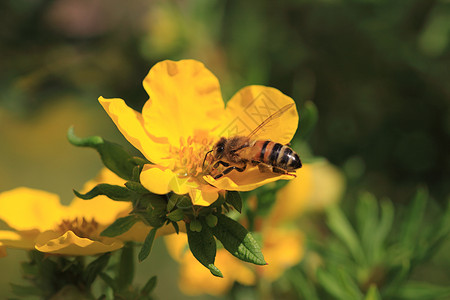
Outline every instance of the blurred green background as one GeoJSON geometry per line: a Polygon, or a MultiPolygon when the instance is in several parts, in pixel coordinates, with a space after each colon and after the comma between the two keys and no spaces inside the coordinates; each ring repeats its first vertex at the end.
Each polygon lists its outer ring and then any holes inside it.
{"type": "MultiPolygon", "coordinates": [[[[339,1],[335,0],[229,1],[209,0],[183,1],[57,0],[3,0],[0,4],[0,192],[22,185],[59,193],[66,204],[73,198],[71,188],[79,188],[102,168],[96,153],[70,146],[65,137],[67,129],[73,124],[78,136],[97,135],[127,145],[97,101],[98,96],[123,98],[132,107],[139,110],[148,98],[141,83],[151,66],[160,60],[192,58],[202,61],[219,78],[225,99],[229,99],[238,89],[249,84],[273,86],[295,99],[300,110],[306,101],[312,100],[319,110],[319,122],[308,141],[314,154],[325,157],[343,170],[347,178],[347,204],[358,190],[367,189],[378,197],[387,196],[400,205],[407,205],[419,184],[426,185],[438,208],[446,205],[450,191],[450,1],[417,0],[405,1],[367,0],[339,1]]],[[[139,267],[145,278],[163,269],[156,292],[160,299],[177,299],[181,294],[176,289],[176,264],[168,258],[162,241],[158,241],[154,254],[165,258],[150,266],[148,261],[139,267]]],[[[16,261],[25,258],[21,251],[9,251],[10,257],[0,260],[3,275],[0,281],[0,295],[9,295],[8,282],[21,280],[16,261]]],[[[449,280],[450,275],[442,270],[450,268],[449,255],[440,255],[444,259],[431,268],[430,273],[440,273],[442,283],[449,280]]]]}

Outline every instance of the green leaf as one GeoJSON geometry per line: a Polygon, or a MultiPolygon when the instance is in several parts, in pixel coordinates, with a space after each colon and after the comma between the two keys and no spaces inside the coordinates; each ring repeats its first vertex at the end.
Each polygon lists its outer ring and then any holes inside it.
{"type": "Polygon", "coordinates": [[[381,297],[379,293],[376,285],[372,284],[369,289],[364,299],[365,300],[381,300],[381,297]]]}
{"type": "Polygon", "coordinates": [[[101,236],[110,237],[114,237],[122,234],[128,231],[138,220],[135,216],[131,215],[125,217],[123,217],[116,220],[100,234],[101,236]]]}
{"type": "Polygon", "coordinates": [[[315,286],[303,273],[299,268],[293,268],[289,270],[288,269],[287,274],[288,278],[294,288],[299,295],[298,299],[318,300],[320,299],[317,294],[315,286]]]}
{"type": "Polygon", "coordinates": [[[110,276],[106,273],[105,272],[101,272],[100,274],[99,272],[99,276],[113,291],[117,291],[118,289],[115,280],[110,276]]]}
{"type": "Polygon", "coordinates": [[[156,286],[157,282],[157,278],[155,275],[148,280],[142,289],[140,293],[142,294],[140,295],[148,296],[153,291],[156,286]]]}
{"type": "Polygon", "coordinates": [[[183,220],[184,216],[184,214],[183,210],[179,209],[176,209],[168,214],[167,217],[169,219],[172,221],[177,222],[183,220]]]}
{"type": "Polygon", "coordinates": [[[133,181],[129,181],[125,183],[125,185],[128,189],[140,194],[145,194],[150,193],[141,183],[133,181]]]}
{"type": "Polygon", "coordinates": [[[226,195],[226,202],[232,206],[240,213],[241,213],[242,209],[242,200],[240,195],[239,192],[235,191],[228,191],[226,195]]]}
{"type": "Polygon", "coordinates": [[[338,280],[328,272],[322,269],[318,269],[316,274],[319,284],[330,294],[336,298],[346,300],[348,295],[347,294],[338,280]]]}
{"type": "Polygon", "coordinates": [[[80,138],[75,135],[73,127],[68,130],[67,136],[70,143],[76,146],[81,147],[87,147],[95,149],[100,155],[103,162],[106,167],[115,173],[119,176],[127,180],[132,180],[133,169],[136,165],[132,156],[125,151],[120,145],[113,143],[109,142],[98,136],[94,136],[86,138],[80,138]]]}
{"type": "Polygon", "coordinates": [[[375,263],[379,262],[382,258],[383,252],[383,247],[387,237],[392,228],[392,226],[394,219],[394,207],[391,201],[387,200],[381,201],[381,217],[376,229],[376,231],[372,234],[373,244],[373,257],[375,263]]]}
{"type": "Polygon", "coordinates": [[[123,290],[127,290],[131,285],[133,281],[135,272],[134,255],[134,248],[132,243],[126,243],[121,250],[120,260],[118,267],[118,274],[116,280],[116,285],[119,291],[123,290]]]}
{"type": "Polygon", "coordinates": [[[175,193],[174,193],[170,195],[167,205],[167,208],[166,208],[168,212],[172,211],[175,206],[176,206],[178,202],[184,195],[179,195],[175,193]]]}
{"type": "Polygon", "coordinates": [[[400,243],[405,249],[409,249],[413,248],[416,243],[417,245],[416,237],[422,226],[422,220],[425,210],[426,204],[428,197],[428,191],[424,188],[419,188],[412,202],[409,206],[405,216],[404,216],[401,228],[400,243]]]}
{"type": "Polygon", "coordinates": [[[42,296],[42,293],[38,287],[32,286],[27,286],[10,283],[11,288],[13,293],[18,296],[42,296]]]}
{"type": "Polygon", "coordinates": [[[356,208],[357,224],[357,228],[359,232],[359,236],[361,237],[361,243],[367,256],[368,261],[371,262],[373,261],[374,252],[373,241],[374,243],[373,236],[374,232],[377,230],[378,224],[378,206],[376,198],[371,194],[366,192],[360,195],[358,201],[356,208]]]}
{"type": "Polygon", "coordinates": [[[240,224],[234,220],[222,214],[218,216],[218,221],[216,226],[211,229],[215,237],[223,244],[224,248],[236,257],[244,261],[260,265],[266,265],[261,249],[258,243],[251,234],[240,224]]]}
{"type": "Polygon", "coordinates": [[[181,209],[190,209],[193,205],[191,200],[190,197],[185,196],[181,198],[180,198],[177,203],[176,206],[181,209]]]}
{"type": "Polygon", "coordinates": [[[173,226],[175,230],[176,234],[179,234],[179,227],[178,223],[174,222],[171,222],[171,223],[173,226]]]}
{"type": "Polygon", "coordinates": [[[111,256],[109,252],[100,256],[88,265],[83,273],[83,280],[88,290],[92,284],[101,271],[102,272],[107,265],[111,256]]]}
{"type": "Polygon", "coordinates": [[[410,282],[398,288],[396,295],[398,297],[401,299],[412,299],[410,300],[419,299],[427,299],[431,300],[438,299],[448,299],[450,296],[450,286],[439,286],[422,282],[410,282]]]}
{"type": "Polygon", "coordinates": [[[113,200],[120,201],[132,201],[132,198],[135,197],[135,194],[127,188],[116,185],[104,184],[99,184],[92,189],[88,192],[84,194],[79,193],[78,191],[74,190],[75,195],[79,198],[85,200],[89,200],[100,195],[104,195],[108,197],[113,200]]]}
{"type": "Polygon", "coordinates": [[[190,230],[192,222],[186,224],[188,239],[189,248],[196,259],[203,265],[208,268],[213,275],[219,277],[224,277],[220,271],[214,264],[216,253],[216,243],[213,235],[210,230],[208,226],[203,226],[200,232],[190,230]]]}
{"type": "Polygon", "coordinates": [[[364,254],[359,241],[356,233],[347,219],[339,207],[335,205],[331,205],[326,211],[327,217],[327,222],[329,227],[346,246],[349,250],[356,261],[361,265],[367,265],[365,259],[364,254]]]}
{"type": "Polygon", "coordinates": [[[144,242],[138,255],[138,259],[140,263],[141,262],[147,258],[151,251],[154,239],[156,234],[157,228],[152,228],[148,234],[144,242]]]}

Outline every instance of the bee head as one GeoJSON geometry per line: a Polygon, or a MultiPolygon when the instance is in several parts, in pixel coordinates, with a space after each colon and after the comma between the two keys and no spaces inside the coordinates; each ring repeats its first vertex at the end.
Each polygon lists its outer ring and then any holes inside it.
{"type": "Polygon", "coordinates": [[[225,148],[226,138],[222,137],[216,144],[214,147],[214,155],[215,159],[219,159],[223,156],[225,148]]]}

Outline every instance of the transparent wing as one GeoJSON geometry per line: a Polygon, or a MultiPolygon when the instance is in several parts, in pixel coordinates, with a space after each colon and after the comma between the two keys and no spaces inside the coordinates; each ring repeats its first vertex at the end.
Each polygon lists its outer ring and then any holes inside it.
{"type": "Polygon", "coordinates": [[[276,124],[280,121],[279,117],[281,116],[287,111],[295,104],[292,103],[287,105],[286,105],[268,117],[260,124],[247,136],[249,139],[253,139],[262,134],[266,129],[273,127],[278,125],[276,124]]]}

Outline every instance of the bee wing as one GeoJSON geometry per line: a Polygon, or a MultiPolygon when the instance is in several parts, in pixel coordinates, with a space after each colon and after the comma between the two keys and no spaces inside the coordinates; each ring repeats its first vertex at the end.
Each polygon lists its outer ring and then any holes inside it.
{"type": "Polygon", "coordinates": [[[251,133],[246,137],[250,139],[254,139],[259,135],[260,135],[266,130],[271,127],[276,126],[279,121],[280,121],[279,117],[281,116],[287,111],[295,104],[292,103],[287,105],[286,105],[268,117],[251,132],[251,133]]]}

